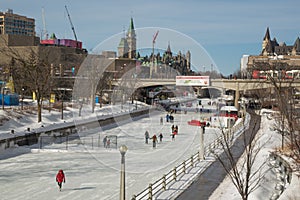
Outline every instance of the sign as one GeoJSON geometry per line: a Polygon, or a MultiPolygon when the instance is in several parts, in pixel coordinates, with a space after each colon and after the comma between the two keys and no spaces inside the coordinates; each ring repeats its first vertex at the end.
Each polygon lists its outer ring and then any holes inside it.
{"type": "Polygon", "coordinates": [[[179,86],[208,86],[210,85],[209,76],[176,76],[176,85],[179,86]]]}
{"type": "Polygon", "coordinates": [[[55,94],[51,94],[50,97],[50,103],[55,103],[55,94]]]}

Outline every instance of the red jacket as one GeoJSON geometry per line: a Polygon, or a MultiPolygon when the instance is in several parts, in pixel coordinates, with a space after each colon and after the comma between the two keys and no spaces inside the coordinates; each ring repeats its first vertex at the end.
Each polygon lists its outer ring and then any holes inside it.
{"type": "Polygon", "coordinates": [[[60,183],[65,182],[65,176],[63,170],[59,170],[58,174],[56,176],[56,181],[60,183]]]}

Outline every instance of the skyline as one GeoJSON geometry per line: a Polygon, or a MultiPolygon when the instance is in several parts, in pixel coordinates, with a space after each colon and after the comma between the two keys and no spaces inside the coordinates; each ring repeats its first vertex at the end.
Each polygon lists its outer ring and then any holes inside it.
{"type": "MultiPolygon", "coordinates": [[[[135,0],[126,2],[120,1],[106,1],[102,2],[94,0],[88,2],[66,0],[62,1],[55,0],[48,2],[44,0],[37,1],[33,6],[30,0],[18,1],[16,0],[4,0],[0,5],[1,11],[4,12],[9,8],[16,14],[22,15],[36,19],[36,34],[40,37],[44,27],[42,13],[42,8],[44,11],[46,29],[49,35],[55,33],[58,38],[67,38],[74,39],[70,23],[65,9],[65,5],[67,6],[78,38],[89,52],[97,46],[112,37],[122,35],[124,30],[127,30],[132,16],[134,21],[135,29],[145,29],[151,27],[149,35],[142,39],[151,46],[152,36],[158,28],[176,33],[172,39],[176,39],[176,34],[184,35],[204,48],[213,61],[214,69],[221,72],[225,76],[233,73],[239,69],[242,55],[258,55],[261,51],[262,40],[268,26],[270,30],[271,39],[275,37],[279,43],[284,42],[288,45],[292,45],[299,36],[300,25],[298,22],[300,15],[297,8],[300,3],[295,0],[281,1],[260,1],[256,0],[249,2],[242,2],[234,0],[226,1],[219,0],[209,1],[198,1],[194,0],[182,1],[174,1],[170,0],[162,1],[145,1],[143,2],[135,0]]],[[[185,51],[190,50],[189,46],[176,47],[176,41],[169,40],[172,52],[185,51]]],[[[157,45],[164,49],[167,49],[168,41],[163,41],[159,34],[157,40],[157,45]]],[[[191,51],[192,59],[199,57],[200,53],[191,51]]],[[[137,34],[138,49],[141,36],[137,34]]],[[[117,51],[117,46],[112,49],[106,49],[117,51]]]]}

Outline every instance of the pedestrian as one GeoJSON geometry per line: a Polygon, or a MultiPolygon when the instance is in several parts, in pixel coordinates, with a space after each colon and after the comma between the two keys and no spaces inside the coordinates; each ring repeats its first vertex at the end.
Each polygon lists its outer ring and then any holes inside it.
{"type": "Polygon", "coordinates": [[[173,115],[170,115],[169,118],[171,123],[175,122],[174,121],[174,119],[173,115]]]}
{"type": "Polygon", "coordinates": [[[145,136],[145,143],[148,144],[149,134],[149,133],[146,129],[145,136]]]}
{"type": "Polygon", "coordinates": [[[166,122],[169,122],[169,114],[167,114],[166,117],[166,122]]]}
{"type": "Polygon", "coordinates": [[[105,136],[103,140],[104,148],[106,148],[107,140],[107,136],[105,136]]]}
{"type": "Polygon", "coordinates": [[[157,138],[158,137],[154,134],[152,138],[153,144],[153,148],[156,148],[157,138]]]}
{"type": "Polygon", "coordinates": [[[110,148],[110,141],[111,143],[110,139],[107,139],[106,146],[106,148],[110,148]]]}
{"type": "Polygon", "coordinates": [[[56,181],[58,184],[60,192],[62,188],[62,183],[64,182],[65,184],[65,176],[63,170],[61,170],[63,169],[59,170],[56,176],[56,181]]]}
{"type": "Polygon", "coordinates": [[[163,125],[163,117],[160,117],[160,124],[163,125]]]}
{"type": "Polygon", "coordinates": [[[172,135],[172,141],[175,141],[175,134],[176,136],[175,132],[172,132],[171,137],[172,135]]]}
{"type": "Polygon", "coordinates": [[[160,142],[162,142],[163,134],[161,133],[159,134],[160,142]]]}

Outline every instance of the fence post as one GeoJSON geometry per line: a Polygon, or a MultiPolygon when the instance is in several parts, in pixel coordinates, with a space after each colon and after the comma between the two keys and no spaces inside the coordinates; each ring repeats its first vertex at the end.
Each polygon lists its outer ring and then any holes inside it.
{"type": "Polygon", "coordinates": [[[200,162],[201,159],[200,152],[199,150],[197,154],[198,154],[198,161],[200,162]]]}
{"type": "Polygon", "coordinates": [[[191,157],[191,166],[193,167],[194,166],[194,162],[193,155],[191,157]]]}
{"type": "Polygon", "coordinates": [[[98,140],[98,149],[100,146],[100,135],[99,133],[98,140]]]}
{"type": "Polygon", "coordinates": [[[163,184],[162,182],[163,186],[163,188],[162,186],[163,190],[166,190],[166,175],[164,173],[163,178],[163,184]]]}
{"type": "Polygon", "coordinates": [[[152,184],[150,182],[149,187],[149,200],[152,200],[152,184]]]}
{"type": "Polygon", "coordinates": [[[176,181],[177,176],[176,167],[174,167],[173,172],[173,179],[176,181]]]}
{"type": "Polygon", "coordinates": [[[94,149],[93,146],[93,135],[92,138],[92,149],[94,149]]]}
{"type": "Polygon", "coordinates": [[[39,149],[42,149],[42,135],[40,138],[40,142],[39,149]]]}
{"type": "Polygon", "coordinates": [[[66,135],[66,150],[68,150],[68,135],[66,135]]]}

